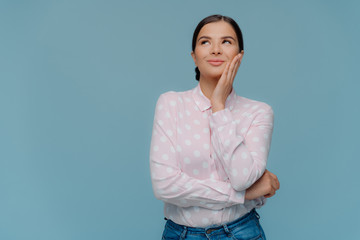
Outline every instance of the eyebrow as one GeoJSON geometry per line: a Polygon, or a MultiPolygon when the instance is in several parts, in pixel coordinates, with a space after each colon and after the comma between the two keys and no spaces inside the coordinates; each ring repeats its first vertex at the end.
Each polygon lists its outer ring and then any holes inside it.
{"type": "MultiPolygon", "coordinates": [[[[233,41],[237,41],[231,36],[224,36],[222,37],[221,38],[221,39],[225,39],[229,38],[233,40],[233,41]]],[[[201,39],[205,38],[203,39],[211,39],[211,37],[207,36],[202,36],[198,39],[198,43],[201,39]]]]}

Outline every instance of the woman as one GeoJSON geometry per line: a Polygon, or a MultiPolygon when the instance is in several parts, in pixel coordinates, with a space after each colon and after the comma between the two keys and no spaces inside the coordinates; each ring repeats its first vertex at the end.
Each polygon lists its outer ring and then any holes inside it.
{"type": "Polygon", "coordinates": [[[151,177],[155,196],[164,202],[164,210],[166,222],[163,239],[265,239],[265,235],[259,221],[259,216],[255,209],[265,204],[266,199],[274,195],[279,188],[279,182],[275,175],[265,169],[270,146],[273,128],[273,110],[268,104],[236,95],[232,85],[244,53],[241,30],[233,19],[219,15],[212,15],[202,20],[194,31],[191,54],[196,66],[196,78],[199,82],[195,88],[184,92],[166,92],[159,97],[156,107],[150,153],[150,161],[151,177]]]}

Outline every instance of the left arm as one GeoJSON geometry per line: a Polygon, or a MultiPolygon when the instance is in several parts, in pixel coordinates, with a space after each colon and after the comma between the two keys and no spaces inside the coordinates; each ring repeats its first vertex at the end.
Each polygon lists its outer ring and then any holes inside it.
{"type": "Polygon", "coordinates": [[[212,131],[211,142],[213,148],[226,172],[232,186],[237,191],[241,191],[247,189],[261,177],[265,170],[270,147],[273,129],[273,110],[269,105],[267,109],[260,109],[257,114],[248,131],[246,137],[237,132],[235,119],[229,109],[225,109],[213,113],[210,117],[210,127],[212,131]]]}

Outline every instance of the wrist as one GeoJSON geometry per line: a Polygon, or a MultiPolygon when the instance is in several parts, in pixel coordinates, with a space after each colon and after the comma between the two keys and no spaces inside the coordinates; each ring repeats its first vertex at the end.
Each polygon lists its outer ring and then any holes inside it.
{"type": "Polygon", "coordinates": [[[245,200],[249,200],[248,195],[248,190],[245,190],[245,198],[244,196],[245,200]]]}
{"type": "Polygon", "coordinates": [[[224,109],[225,109],[225,105],[219,104],[217,105],[213,105],[212,108],[212,112],[214,113],[218,111],[220,111],[224,109]]]}

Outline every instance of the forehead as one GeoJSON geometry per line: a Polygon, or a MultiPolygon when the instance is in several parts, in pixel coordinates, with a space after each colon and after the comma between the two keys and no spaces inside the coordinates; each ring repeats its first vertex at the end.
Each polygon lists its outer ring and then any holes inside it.
{"type": "Polygon", "coordinates": [[[225,36],[231,36],[236,39],[237,39],[236,33],[235,32],[232,26],[228,22],[222,21],[217,21],[219,22],[215,22],[209,23],[207,24],[202,27],[199,33],[198,38],[202,36],[208,36],[213,38],[225,36]]]}

